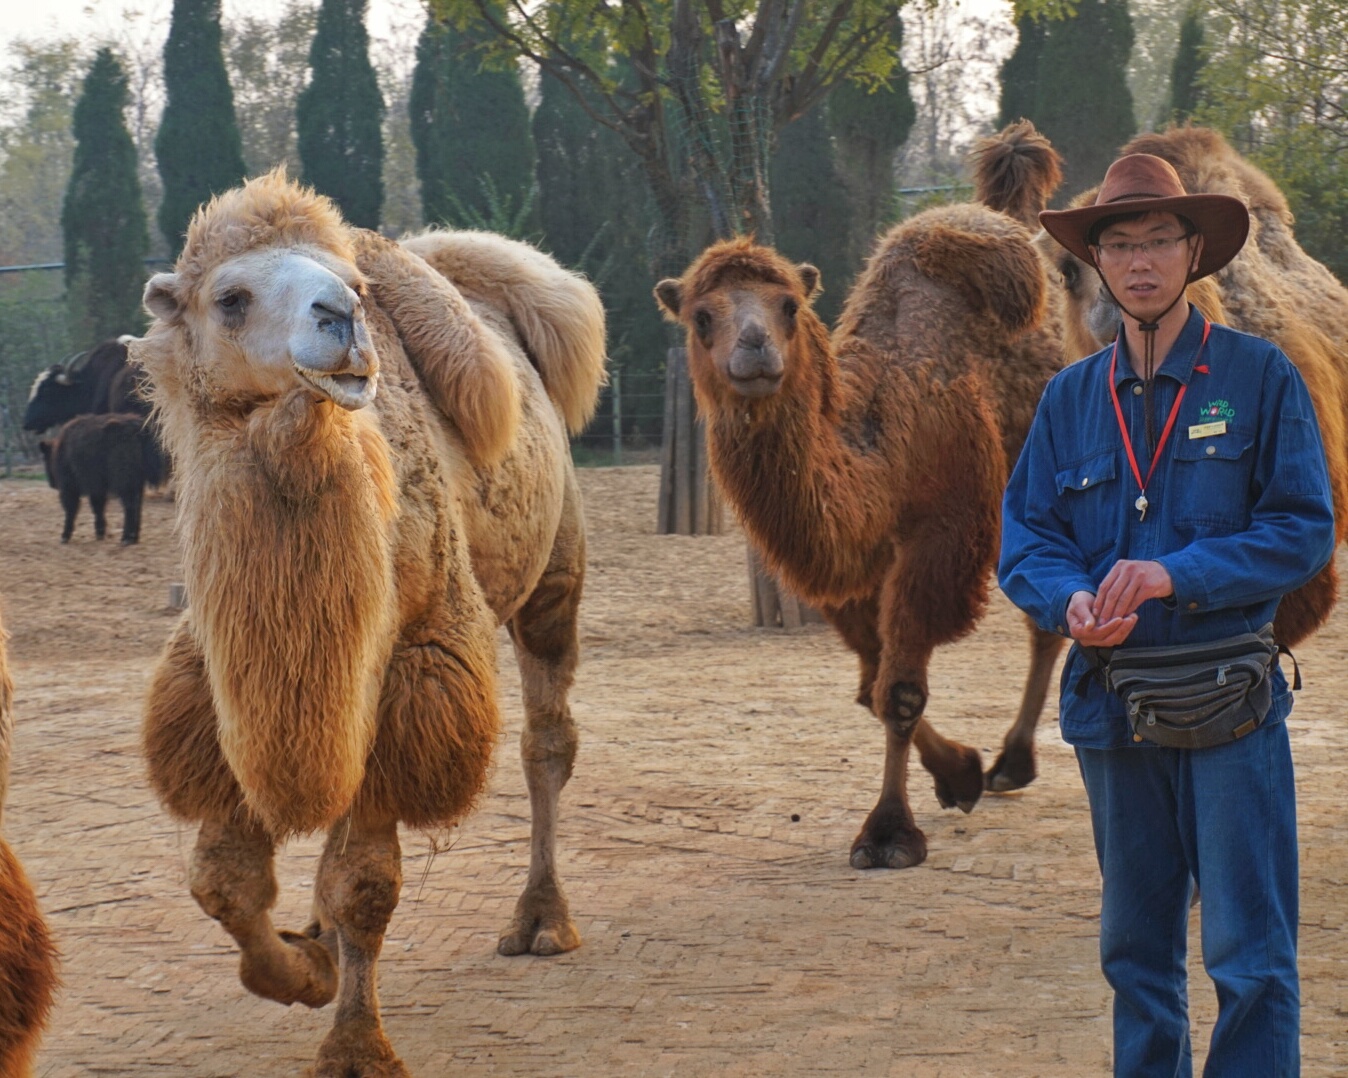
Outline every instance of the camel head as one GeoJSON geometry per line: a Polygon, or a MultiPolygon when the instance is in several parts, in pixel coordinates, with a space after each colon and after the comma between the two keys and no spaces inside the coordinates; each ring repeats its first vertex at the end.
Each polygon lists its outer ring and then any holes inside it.
{"type": "Polygon", "coordinates": [[[661,280],[654,293],[667,319],[683,325],[687,333],[690,372],[703,409],[734,402],[756,401],[771,397],[802,373],[800,362],[793,362],[796,346],[804,339],[827,346],[827,332],[810,305],[821,289],[819,270],[808,263],[793,264],[773,250],[744,238],[721,242],[707,249],[680,278],[661,280]]]}
{"type": "Polygon", "coordinates": [[[150,335],[160,347],[142,348],[138,354],[157,383],[168,377],[212,401],[259,402],[273,400],[297,388],[349,410],[363,408],[375,398],[379,365],[363,309],[367,288],[356,267],[347,227],[332,202],[289,181],[279,169],[217,197],[197,212],[189,227],[183,251],[171,272],[155,274],[146,285],[143,302],[157,322],[150,335]]]}

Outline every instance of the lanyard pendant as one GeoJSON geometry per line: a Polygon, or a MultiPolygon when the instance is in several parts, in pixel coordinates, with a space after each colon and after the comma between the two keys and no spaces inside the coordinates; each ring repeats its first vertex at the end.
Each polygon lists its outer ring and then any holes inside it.
{"type": "Polygon", "coordinates": [[[1135,507],[1139,512],[1139,522],[1144,520],[1149,503],[1144,493],[1139,495],[1135,502],[1135,507]]]}

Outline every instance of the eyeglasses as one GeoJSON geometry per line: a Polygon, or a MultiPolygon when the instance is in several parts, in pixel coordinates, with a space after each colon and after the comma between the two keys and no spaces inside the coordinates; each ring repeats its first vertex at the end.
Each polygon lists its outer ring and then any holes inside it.
{"type": "Polygon", "coordinates": [[[1102,260],[1117,263],[1130,261],[1135,253],[1140,253],[1149,258],[1165,258],[1177,251],[1181,244],[1196,233],[1189,232],[1176,237],[1159,237],[1138,243],[1120,242],[1111,242],[1094,245],[1099,253],[1102,260]]]}

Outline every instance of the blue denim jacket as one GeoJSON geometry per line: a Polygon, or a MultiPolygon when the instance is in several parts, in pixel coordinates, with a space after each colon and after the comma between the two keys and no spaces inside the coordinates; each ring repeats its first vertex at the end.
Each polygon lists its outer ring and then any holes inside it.
{"type": "MultiPolygon", "coordinates": [[[[1146,493],[1148,504],[1144,520],[1134,506],[1139,493],[1108,388],[1112,345],[1062,371],[1049,383],[1005,494],[999,582],[1006,595],[1044,630],[1065,634],[1067,601],[1076,590],[1094,591],[1119,559],[1159,560],[1174,582],[1173,598],[1142,603],[1128,647],[1196,643],[1256,630],[1272,620],[1281,596],[1309,580],[1329,561],[1335,549],[1333,510],[1325,458],[1313,406],[1301,375],[1282,352],[1268,341],[1215,324],[1200,357],[1204,318],[1191,308],[1189,320],[1157,373],[1153,393],[1158,435],[1182,385],[1189,387],[1146,493]],[[1224,433],[1206,433],[1204,425],[1225,421],[1224,433]]],[[[1064,740],[1081,747],[1106,748],[1132,744],[1122,703],[1094,677],[1085,679],[1084,695],[1076,691],[1088,663],[1073,645],[1062,675],[1060,717],[1064,740]]],[[[1141,384],[1126,360],[1122,340],[1115,385],[1142,478],[1150,467],[1141,384]]],[[[1283,720],[1292,707],[1286,680],[1277,670],[1269,722],[1283,720]]]]}

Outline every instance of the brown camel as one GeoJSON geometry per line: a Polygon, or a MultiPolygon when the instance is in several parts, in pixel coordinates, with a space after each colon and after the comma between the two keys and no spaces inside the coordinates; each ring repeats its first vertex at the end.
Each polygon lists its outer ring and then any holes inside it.
{"type": "Polygon", "coordinates": [[[272,174],[218,197],[195,215],[174,270],[149,280],[145,301],[156,322],[131,352],[150,374],[154,404],[177,467],[179,520],[190,606],[164,651],[148,694],[143,739],[151,782],[171,814],[201,825],[189,872],[192,895],[240,944],[242,984],[263,997],[319,1007],[338,997],[335,1020],[310,1074],[345,1078],[407,1074],[381,1028],[375,965],[401,886],[398,824],[425,829],[451,826],[467,813],[482,789],[500,726],[495,694],[496,627],[508,626],[522,674],[526,720],[521,750],[533,813],[528,882],[498,948],[502,954],[556,954],[580,945],[554,865],[558,797],[570,774],[578,738],[566,699],[577,661],[577,613],[584,567],[584,525],[566,437],[590,417],[603,375],[603,313],[593,288],[530,247],[486,234],[427,233],[400,245],[346,225],[330,201],[272,174]],[[301,933],[275,931],[268,912],[277,898],[274,847],[289,835],[320,829],[329,833],[314,882],[313,923],[301,933]]]}
{"type": "MultiPolygon", "coordinates": [[[[42,1030],[50,1013],[57,984],[56,952],[30,882],[17,858],[0,831],[0,1078],[29,1078],[42,1030]]],[[[5,631],[0,624],[0,825],[7,791],[13,727],[13,687],[6,660],[5,631]]]]}
{"type": "MultiPolygon", "coordinates": [[[[1315,403],[1330,472],[1340,542],[1348,535],[1348,289],[1296,244],[1291,213],[1284,196],[1264,173],[1238,155],[1217,131],[1198,127],[1184,127],[1136,137],[1120,153],[1150,153],[1170,161],[1191,193],[1223,193],[1243,199],[1251,211],[1251,232],[1244,249],[1221,271],[1190,286],[1188,297],[1209,319],[1274,341],[1290,357],[1302,374],[1315,403]]],[[[1073,359],[1095,352],[1115,336],[1121,316],[1093,269],[1062,248],[1044,232],[1035,240],[1063,299],[1066,353],[1073,359]]],[[[1037,188],[1021,158],[1045,140],[1024,120],[981,144],[977,152],[984,157],[977,175],[979,199],[1031,223],[1053,192],[1037,188]]],[[[1318,576],[1283,599],[1274,624],[1280,642],[1293,647],[1323,624],[1337,600],[1338,580],[1333,560],[1318,576]]],[[[1095,188],[1076,197],[1073,206],[1094,203],[1095,188]]]]}
{"type": "MultiPolygon", "coordinates": [[[[1019,452],[1044,384],[1062,365],[1058,316],[1048,302],[1044,269],[1023,226],[979,204],[928,209],[883,236],[848,299],[832,340],[810,305],[819,288],[818,271],[743,239],[720,243],[704,252],[679,280],[663,280],[655,290],[666,315],[686,326],[690,371],[707,430],[712,472],[771,569],[804,598],[819,606],[860,660],[859,702],[873,710],[885,726],[886,750],[881,795],[851,848],[853,867],[906,867],[923,861],[927,843],[908,806],[905,771],[911,742],[934,777],[940,804],[971,810],[985,786],[978,750],[947,741],[925,720],[932,649],[969,633],[984,610],[999,537],[1000,501],[1010,464],[1019,452]]],[[[1036,631],[1033,671],[1021,709],[1033,729],[1060,639],[1036,631]]],[[[1032,743],[1008,745],[997,774],[1019,785],[1033,776],[1032,743]]]]}

